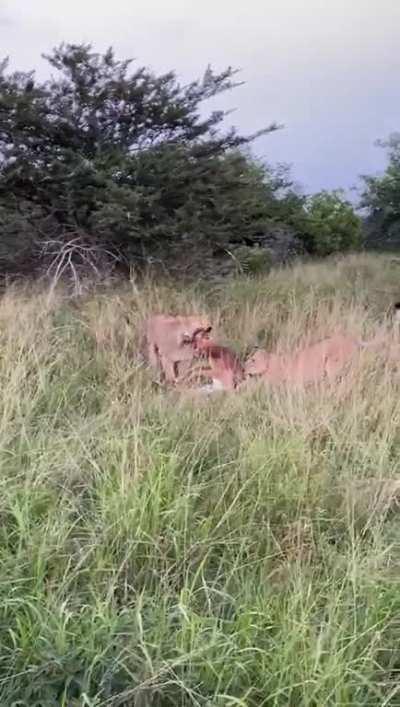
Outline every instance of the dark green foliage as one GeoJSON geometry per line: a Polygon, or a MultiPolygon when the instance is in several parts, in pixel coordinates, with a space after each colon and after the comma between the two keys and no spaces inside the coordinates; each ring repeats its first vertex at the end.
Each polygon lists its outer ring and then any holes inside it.
{"type": "Polygon", "coordinates": [[[395,133],[390,136],[387,141],[377,143],[382,147],[386,148],[388,155],[388,164],[383,176],[363,176],[365,188],[362,197],[362,206],[368,210],[367,227],[367,244],[374,247],[399,248],[400,244],[400,134],[395,133]]]}
{"type": "Polygon", "coordinates": [[[304,216],[302,221],[304,241],[309,252],[319,256],[326,256],[331,254],[348,250],[354,250],[360,247],[362,239],[361,219],[355,212],[353,207],[340,191],[329,192],[323,191],[310,197],[306,201],[304,209],[304,216]]]}
{"type": "MultiPolygon", "coordinates": [[[[196,247],[225,245],[234,234],[249,238],[263,226],[267,213],[262,175],[237,149],[253,140],[256,135],[246,137],[221,129],[224,111],[214,111],[204,119],[199,108],[202,102],[234,87],[234,71],[230,68],[218,75],[207,69],[202,80],[181,87],[173,72],[158,77],[144,67],[131,71],[129,61],[118,62],[110,49],[104,56],[93,52],[89,46],[63,45],[46,58],[57,72],[49,82],[36,83],[33,73],[6,75],[3,63],[0,84],[0,148],[3,158],[0,170],[0,208],[16,218],[12,225],[3,217],[4,246],[8,253],[8,241],[14,239],[14,253],[21,251],[21,260],[34,262],[54,258],[54,247],[48,248],[49,240],[59,248],[72,241],[78,245],[73,254],[75,259],[93,247],[129,262],[147,262],[149,256],[164,259],[183,243],[196,247]],[[20,228],[21,222],[30,226],[20,228]]],[[[274,130],[278,126],[272,125],[262,132],[274,130]]]]}
{"type": "Polygon", "coordinates": [[[117,61],[111,49],[101,56],[86,45],[61,45],[47,58],[56,74],[46,83],[37,82],[33,73],[7,74],[5,61],[0,69],[0,274],[38,274],[46,272],[53,278],[69,275],[77,285],[82,275],[107,274],[118,264],[139,269],[153,263],[188,274],[204,272],[205,264],[216,258],[229,260],[228,254],[237,247],[257,248],[250,257],[256,270],[263,269],[268,255],[259,251],[273,248],[285,236],[284,252],[297,252],[289,245],[292,238],[312,253],[324,254],[356,245],[358,222],[350,206],[336,195],[321,195],[310,201],[295,191],[287,167],[274,168],[256,163],[245,149],[257,135],[278,129],[275,123],[256,134],[245,137],[223,127],[224,111],[203,112],[201,103],[237,86],[232,68],[215,75],[209,67],[201,80],[182,87],[173,72],[158,77],[146,68],[131,69],[131,61],[117,61]]]}
{"type": "Polygon", "coordinates": [[[267,274],[272,266],[271,257],[267,249],[259,247],[251,247],[243,245],[235,249],[233,256],[239,273],[243,273],[254,276],[267,274]]]}

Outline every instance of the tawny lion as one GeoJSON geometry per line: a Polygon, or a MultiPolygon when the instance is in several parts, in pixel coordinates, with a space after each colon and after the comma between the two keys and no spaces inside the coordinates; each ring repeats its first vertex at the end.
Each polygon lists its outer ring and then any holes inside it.
{"type": "Polygon", "coordinates": [[[149,362],[155,369],[159,369],[167,382],[176,382],[179,377],[179,363],[184,362],[189,362],[193,359],[194,353],[192,346],[188,345],[188,339],[192,340],[193,333],[201,329],[208,329],[210,324],[207,318],[198,315],[182,316],[154,315],[145,322],[145,340],[147,357],[149,362]]]}
{"type": "Polygon", "coordinates": [[[293,385],[305,385],[318,382],[324,379],[332,380],[337,377],[360,349],[365,347],[372,346],[373,342],[362,342],[351,336],[336,334],[322,341],[291,354],[280,355],[257,349],[248,359],[245,364],[245,376],[260,376],[267,382],[272,384],[289,383],[293,385]]]}

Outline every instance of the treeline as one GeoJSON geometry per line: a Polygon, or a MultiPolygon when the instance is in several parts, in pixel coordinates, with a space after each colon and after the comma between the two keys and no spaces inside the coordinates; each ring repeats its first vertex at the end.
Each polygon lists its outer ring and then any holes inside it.
{"type": "MultiPolygon", "coordinates": [[[[145,68],[133,68],[130,61],[118,61],[111,49],[102,56],[85,45],[62,45],[46,57],[54,73],[50,81],[38,82],[33,73],[10,73],[5,60],[0,69],[0,276],[39,276],[45,274],[55,279],[67,276],[78,282],[82,275],[104,276],[116,271],[143,270],[150,266],[195,275],[204,270],[204,264],[230,262],[254,271],[267,267],[273,251],[270,243],[290,242],[293,251],[321,256],[363,245],[362,220],[340,192],[324,192],[308,197],[296,191],[287,168],[262,165],[251,157],[248,147],[258,136],[279,129],[275,123],[248,137],[224,128],[225,111],[214,111],[204,118],[203,102],[237,86],[232,68],[216,75],[209,67],[202,79],[182,87],[173,72],[158,76],[145,68]]],[[[391,142],[390,168],[382,179],[367,178],[363,201],[381,230],[392,229],[399,218],[400,163],[398,141],[391,142]]]]}

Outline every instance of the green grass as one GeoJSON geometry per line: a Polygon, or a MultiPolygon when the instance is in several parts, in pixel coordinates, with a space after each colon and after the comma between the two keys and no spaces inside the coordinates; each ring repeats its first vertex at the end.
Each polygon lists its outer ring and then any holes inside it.
{"type": "Polygon", "coordinates": [[[379,355],[363,353],[350,377],[332,387],[295,393],[256,386],[236,394],[207,399],[156,388],[139,355],[139,325],[146,313],[157,309],[171,312],[207,311],[218,326],[220,339],[231,343],[242,355],[253,343],[285,349],[343,327],[367,338],[384,326],[394,340],[397,336],[385,318],[387,307],[400,296],[399,266],[384,256],[352,256],[345,259],[275,271],[262,280],[241,279],[208,289],[204,283],[186,292],[172,284],[126,288],[90,295],[75,306],[61,293],[9,291],[0,302],[0,705],[29,705],[171,707],[400,705],[400,515],[395,502],[393,481],[400,480],[400,383],[398,367],[379,355]]]}

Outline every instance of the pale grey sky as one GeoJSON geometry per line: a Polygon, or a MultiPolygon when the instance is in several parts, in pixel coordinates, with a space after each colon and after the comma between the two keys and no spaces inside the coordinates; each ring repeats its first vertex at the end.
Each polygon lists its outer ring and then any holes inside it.
{"type": "Polygon", "coordinates": [[[286,129],[259,140],[253,147],[255,153],[271,162],[290,162],[295,177],[309,192],[323,188],[350,187],[357,183],[358,174],[375,172],[384,166],[384,153],[374,146],[374,141],[400,129],[400,0],[199,0],[47,0],[0,0],[0,53],[10,56],[14,69],[36,69],[41,78],[49,71],[39,56],[61,42],[90,42],[100,51],[112,44],[119,58],[137,57],[138,62],[159,71],[174,69],[184,81],[199,77],[209,62],[217,71],[231,65],[242,69],[241,78],[247,84],[217,99],[221,108],[237,108],[228,120],[244,132],[254,131],[273,121],[283,123],[286,129]]]}

